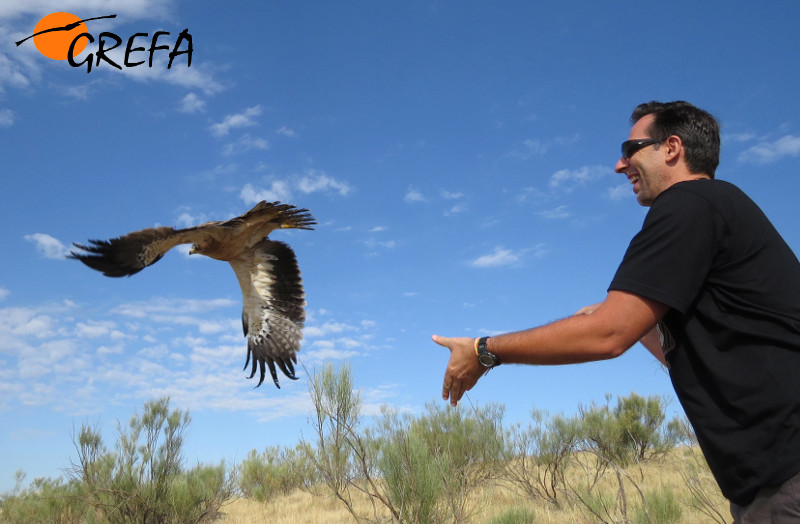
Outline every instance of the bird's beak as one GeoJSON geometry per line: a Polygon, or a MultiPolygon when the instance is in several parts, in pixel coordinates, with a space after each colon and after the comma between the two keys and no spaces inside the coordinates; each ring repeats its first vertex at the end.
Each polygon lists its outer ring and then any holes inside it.
{"type": "Polygon", "coordinates": [[[196,254],[197,252],[197,251],[194,245],[192,245],[188,253],[190,255],[196,254]]]}

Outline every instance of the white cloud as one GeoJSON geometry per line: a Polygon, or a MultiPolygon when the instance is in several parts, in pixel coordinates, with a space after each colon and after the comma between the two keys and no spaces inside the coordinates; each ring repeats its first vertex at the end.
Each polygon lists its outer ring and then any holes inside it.
{"type": "Polygon", "coordinates": [[[312,344],[311,348],[304,353],[305,360],[309,362],[319,362],[348,359],[358,355],[358,351],[347,349],[338,349],[338,344],[334,341],[319,341],[312,344]]]}
{"type": "Polygon", "coordinates": [[[159,313],[163,312],[176,313],[188,313],[205,312],[227,307],[237,304],[236,301],[229,299],[196,299],[166,298],[158,297],[149,301],[129,303],[118,306],[114,311],[123,314],[131,314],[131,310],[142,313],[159,313]]]}
{"type": "Polygon", "coordinates": [[[293,200],[294,193],[298,191],[304,194],[308,194],[317,192],[334,193],[345,196],[352,191],[352,186],[345,182],[340,181],[320,171],[310,170],[304,175],[291,177],[287,180],[273,180],[269,182],[266,188],[260,189],[252,184],[246,184],[240,192],[240,197],[246,203],[251,205],[263,200],[272,201],[281,201],[285,202],[293,200]]]}
{"type": "Polygon", "coordinates": [[[446,199],[447,200],[455,200],[463,198],[464,194],[461,192],[451,192],[446,190],[442,190],[441,193],[442,198],[446,199]]]}
{"type": "Polygon", "coordinates": [[[246,109],[242,112],[225,116],[222,121],[212,124],[210,128],[212,135],[220,137],[228,134],[233,129],[237,129],[254,126],[256,125],[255,117],[261,115],[262,109],[260,104],[246,109]]]}
{"type": "Polygon", "coordinates": [[[541,156],[545,154],[554,146],[566,146],[578,142],[580,137],[577,133],[569,136],[557,137],[550,139],[543,140],[538,138],[530,138],[523,140],[521,146],[510,153],[507,156],[526,160],[534,156],[541,156]]]}
{"type": "Polygon", "coordinates": [[[290,137],[292,138],[297,137],[297,133],[292,129],[289,128],[285,126],[283,126],[277,130],[276,133],[283,136],[290,137]]]}
{"type": "Polygon", "coordinates": [[[558,188],[570,193],[577,186],[584,186],[588,183],[605,175],[609,172],[607,167],[600,166],[585,166],[573,170],[565,169],[558,171],[551,176],[549,186],[554,189],[558,188]]]}
{"type": "Polygon", "coordinates": [[[469,207],[465,204],[458,204],[453,206],[444,212],[444,216],[453,216],[465,212],[469,207]]]}
{"type": "MultiPolygon", "coordinates": [[[[169,395],[174,405],[187,409],[248,413],[257,421],[307,414],[310,408],[306,384],[282,379],[280,396],[270,394],[264,388],[273,388],[268,374],[261,390],[254,390],[255,380],[243,380],[250,372],[240,372],[246,352],[237,312],[219,310],[240,302],[226,299],[199,300],[164,297],[115,305],[99,304],[91,312],[73,304],[49,304],[34,308],[0,308],[0,409],[11,405],[34,406],[78,416],[101,412],[116,403],[151,399],[169,395]]],[[[300,366],[350,358],[369,351],[377,324],[371,320],[345,322],[334,319],[325,310],[318,310],[317,315],[327,317],[319,324],[310,310],[303,350],[299,355],[300,366]]]]}
{"type": "Polygon", "coordinates": [[[208,222],[209,218],[204,214],[194,214],[189,206],[182,206],[178,208],[179,215],[176,219],[176,226],[186,228],[193,227],[202,223],[208,222]]]}
{"type": "Polygon", "coordinates": [[[78,322],[75,327],[75,335],[81,338],[96,338],[108,336],[116,329],[116,323],[112,321],[97,321],[89,320],[85,322],[78,322]]]}
{"type": "Polygon", "coordinates": [[[7,290],[3,288],[0,288],[0,300],[4,300],[6,298],[10,295],[10,291],[7,290]]]}
{"type": "Polygon", "coordinates": [[[223,150],[223,156],[230,156],[236,154],[240,154],[250,150],[267,150],[270,146],[268,140],[258,137],[254,137],[248,134],[245,134],[237,141],[227,144],[223,150]]]}
{"type": "Polygon", "coordinates": [[[14,121],[14,113],[9,109],[0,109],[0,127],[9,127],[13,125],[14,121]]]}
{"type": "Polygon", "coordinates": [[[357,328],[348,324],[339,322],[325,322],[321,325],[317,326],[307,326],[304,330],[304,336],[307,338],[317,338],[327,336],[331,334],[337,334],[346,331],[355,331],[357,328]]]}
{"type": "Polygon", "coordinates": [[[303,193],[324,192],[336,192],[343,196],[347,195],[352,189],[347,183],[339,181],[322,172],[310,170],[305,176],[301,177],[297,184],[298,189],[303,193]]]}
{"type": "Polygon", "coordinates": [[[40,254],[49,259],[62,259],[67,255],[69,251],[62,242],[48,234],[40,233],[35,233],[24,237],[27,241],[35,243],[40,254]]]}
{"type": "Polygon", "coordinates": [[[775,162],[787,157],[794,157],[800,155],[800,137],[792,135],[786,135],[776,140],[763,141],[751,147],[740,154],[738,158],[740,162],[748,162],[761,164],[765,164],[775,162]]]}
{"type": "Polygon", "coordinates": [[[481,256],[469,263],[472,267],[484,268],[497,267],[517,264],[520,260],[520,255],[502,247],[496,247],[493,253],[481,256]]]}
{"type": "Polygon", "coordinates": [[[624,198],[629,197],[634,194],[629,183],[624,183],[616,186],[607,190],[607,197],[611,200],[620,200],[624,198]]]}
{"type": "Polygon", "coordinates": [[[404,198],[405,202],[409,203],[426,202],[427,200],[418,190],[411,188],[407,192],[404,198]]]}
{"type": "Polygon", "coordinates": [[[180,104],[179,111],[183,113],[191,114],[199,112],[203,112],[205,109],[205,102],[196,94],[192,92],[183,97],[180,104]]]}
{"type": "Polygon", "coordinates": [[[257,189],[251,184],[246,184],[240,192],[240,197],[246,204],[251,205],[255,204],[263,200],[270,201],[288,201],[292,200],[291,193],[288,182],[280,180],[270,182],[269,188],[263,189],[257,189]]]}

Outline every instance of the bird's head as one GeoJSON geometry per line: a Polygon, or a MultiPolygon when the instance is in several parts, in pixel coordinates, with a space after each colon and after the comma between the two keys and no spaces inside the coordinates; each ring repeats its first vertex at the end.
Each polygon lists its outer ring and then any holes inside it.
{"type": "Polygon", "coordinates": [[[189,255],[198,254],[202,254],[202,247],[197,244],[192,244],[192,245],[189,250],[189,255]]]}

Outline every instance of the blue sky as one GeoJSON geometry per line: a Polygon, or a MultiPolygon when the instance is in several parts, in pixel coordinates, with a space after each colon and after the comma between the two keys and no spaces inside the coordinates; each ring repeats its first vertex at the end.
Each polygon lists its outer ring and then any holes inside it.
{"type": "MultiPolygon", "coordinates": [[[[800,246],[797,209],[800,139],[798,2],[703,2],[552,2],[418,1],[266,2],[42,0],[0,3],[0,199],[0,492],[11,488],[18,468],[34,476],[58,476],[75,456],[70,434],[84,422],[100,426],[111,446],[116,428],[147,400],[166,395],[193,415],[186,450],[189,463],[241,460],[251,450],[312,437],[306,375],[277,389],[245,380],[239,289],[227,264],[173,250],[156,265],[127,279],[109,279],[64,256],[71,242],[107,238],[154,225],[186,226],[238,216],[260,200],[279,200],[310,209],[320,223],[315,231],[280,231],[272,236],[293,245],[303,270],[309,316],[299,360],[310,371],[328,362],[349,363],[369,414],[382,405],[418,412],[438,397],[448,352],[430,341],[431,334],[478,336],[541,325],[601,300],[626,247],[645,217],[626,180],[613,172],[632,108],[642,101],[685,99],[716,114],[723,125],[723,152],[718,177],[739,185],[761,205],[796,252],[800,246]],[[116,70],[103,62],[89,72],[41,55],[30,40],[17,47],[44,15],[63,10],[85,18],[116,14],[117,18],[88,22],[89,33],[114,32],[124,40],[136,33],[171,32],[158,43],[172,42],[186,28],[194,45],[191,67],[182,56],[167,70],[167,52],[156,52],[154,64],[116,70]]],[[[666,374],[640,345],[614,361],[563,367],[502,367],[487,375],[468,396],[472,404],[504,403],[508,422],[526,419],[532,407],[555,413],[631,392],[669,397],[671,412],[680,412],[666,374]]]]}

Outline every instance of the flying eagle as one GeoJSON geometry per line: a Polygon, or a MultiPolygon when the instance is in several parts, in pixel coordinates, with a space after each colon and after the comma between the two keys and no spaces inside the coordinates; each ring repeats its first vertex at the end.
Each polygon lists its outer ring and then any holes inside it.
{"type": "Polygon", "coordinates": [[[292,205],[262,201],[243,215],[226,221],[215,221],[184,229],[168,227],[148,228],[109,240],[89,240],[90,245],[72,244],[83,252],[71,251],[67,258],[76,259],[110,277],[130,276],[155,263],[170,249],[180,244],[192,243],[190,254],[197,253],[230,263],[235,273],[243,294],[242,320],[244,335],[248,337],[245,370],[252,361],[251,379],[260,369],[260,379],[256,387],[262,385],[267,365],[275,384],[280,389],[275,365],[290,379],[296,380],[295,369],[305,315],[305,295],[295,254],[287,244],[267,239],[268,233],[280,228],[312,229],[317,222],[307,209],[299,209],[292,205]]]}

